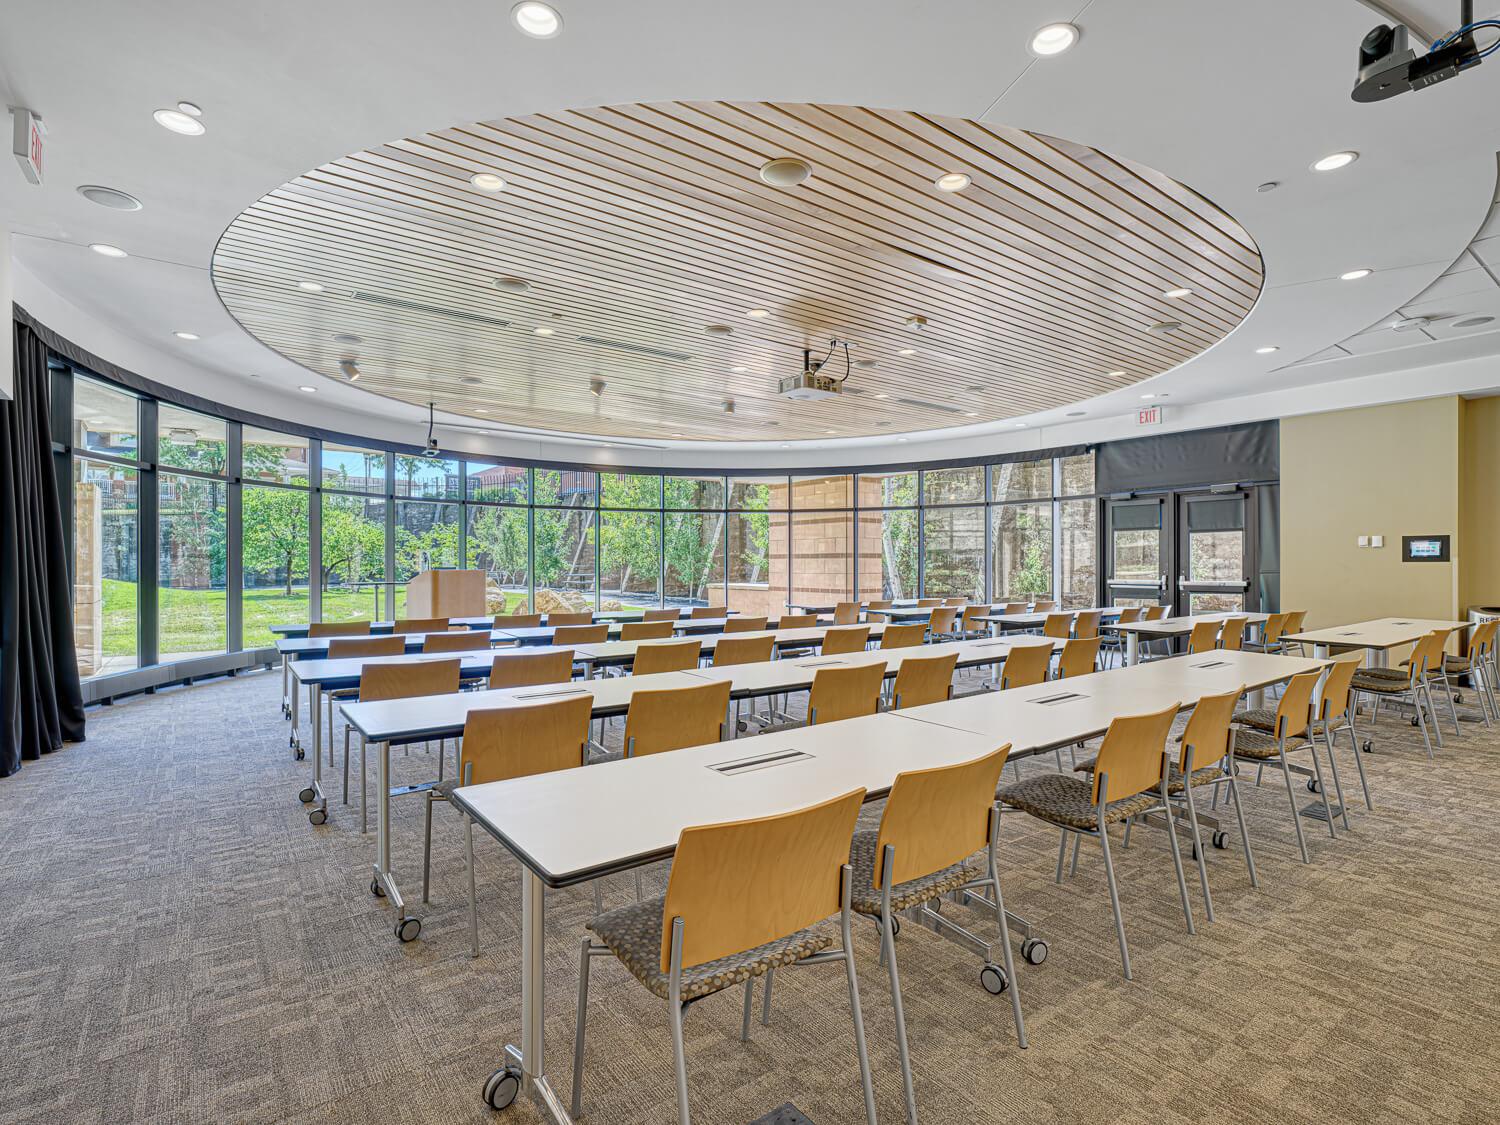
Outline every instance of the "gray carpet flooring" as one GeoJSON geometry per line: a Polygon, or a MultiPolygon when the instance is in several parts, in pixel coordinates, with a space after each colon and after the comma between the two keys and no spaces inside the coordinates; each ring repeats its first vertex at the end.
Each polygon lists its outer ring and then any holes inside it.
{"type": "MultiPolygon", "coordinates": [[[[434,892],[419,942],[397,944],[388,910],[367,891],[373,838],[359,835],[357,811],[335,806],[331,824],[313,829],[295,795],[311,769],[288,754],[277,676],[260,674],[168,691],[91,713],[88,743],[65,748],[0,784],[0,1120],[14,1122],[498,1121],[480,1102],[481,1084],[518,1028],[517,868],[492,840],[480,838],[481,958],[470,958],[458,818],[438,809],[434,892]]],[[[1334,840],[1308,821],[1314,864],[1299,863],[1280,780],[1246,795],[1263,887],[1251,890],[1237,846],[1209,855],[1218,922],[1186,935],[1163,835],[1142,830],[1116,858],[1137,980],[1121,979],[1099,855],[1087,848],[1076,878],[1053,884],[1056,837],[1021,815],[1005,817],[1001,873],[1009,905],[1045,928],[1052,957],[1019,973],[1032,1047],[1016,1049],[1007,1002],[980,989],[973,956],[926,930],[903,929],[901,954],[920,1108],[927,1122],[1479,1122],[1500,1120],[1494,1077],[1500,1072],[1500,827],[1500,738],[1469,721],[1430,764],[1406,720],[1383,714],[1369,762],[1377,813],[1354,804],[1353,829],[1334,840]]],[[[780,974],[774,1022],[740,1045],[738,990],[694,1006],[686,1030],[696,1122],[743,1125],[789,1102],[820,1125],[863,1121],[842,971],[815,966],[780,974]]],[[[613,1123],[675,1121],[665,1007],[610,960],[595,962],[585,1119],[613,1123]]],[[[550,899],[548,1029],[554,1083],[568,1088],[579,941],[593,898],[586,887],[550,899]]],[[[856,933],[880,1112],[887,1122],[903,1119],[890,1001],[870,926],[856,933]]],[[[420,803],[410,800],[396,810],[396,864],[406,887],[420,885],[420,803]]],[[[418,752],[395,760],[400,779],[429,777],[434,760],[418,752]]],[[[634,899],[631,879],[607,882],[608,906],[634,899]]],[[[502,1120],[530,1123],[541,1117],[519,1105],[502,1120]]]]}

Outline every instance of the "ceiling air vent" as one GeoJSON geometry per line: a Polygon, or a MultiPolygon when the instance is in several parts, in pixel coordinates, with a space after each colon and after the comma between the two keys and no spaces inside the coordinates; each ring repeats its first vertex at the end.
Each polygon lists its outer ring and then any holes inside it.
{"type": "Polygon", "coordinates": [[[898,398],[893,401],[900,404],[920,409],[938,411],[953,414],[961,414],[965,412],[958,407],[907,398],[898,398]]]}
{"type": "Polygon", "coordinates": [[[387,307],[422,313],[457,320],[500,328],[508,327],[511,321],[451,308],[426,304],[398,298],[360,291],[355,291],[352,295],[355,299],[387,307]]]}
{"type": "Polygon", "coordinates": [[[578,342],[587,345],[628,352],[681,362],[691,360],[690,355],[627,342],[610,340],[588,336],[579,336],[578,342]]]}

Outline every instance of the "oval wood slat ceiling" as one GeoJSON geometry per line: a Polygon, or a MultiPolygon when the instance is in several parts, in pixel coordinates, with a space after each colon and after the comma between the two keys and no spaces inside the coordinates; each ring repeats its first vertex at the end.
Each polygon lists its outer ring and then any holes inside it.
{"type": "Polygon", "coordinates": [[[256,338],[309,370],[341,381],[340,362],[355,360],[364,390],[473,417],[476,424],[625,438],[785,441],[937,429],[1014,417],[1105,393],[1177,366],[1226,336],[1248,313],[1263,286],[1262,261],[1251,237],[1224,211],[1161,173],[1082,145],[991,124],[851,106],[715,102],[613,106],[477,123],[383,145],[308,172],[255,202],[227,228],[214,254],[213,280],[229,312],[256,338]],[[840,399],[808,403],[778,398],[776,380],[799,370],[804,347],[822,357],[832,339],[851,342],[855,365],[840,399]],[[782,155],[807,160],[814,174],[798,187],[773,189],[758,178],[760,165],[782,155]],[[468,182],[479,171],[502,175],[506,190],[487,194],[468,182]],[[966,190],[943,193],[933,181],[951,171],[971,177],[966,190]],[[532,288],[519,296],[495,288],[498,277],[524,278],[532,288]],[[1148,330],[1168,320],[1182,325],[1168,334],[1148,330]],[[910,316],[927,318],[923,332],[905,326],[910,316]],[[1178,286],[1193,290],[1182,300],[1163,296],[1178,286]]]}

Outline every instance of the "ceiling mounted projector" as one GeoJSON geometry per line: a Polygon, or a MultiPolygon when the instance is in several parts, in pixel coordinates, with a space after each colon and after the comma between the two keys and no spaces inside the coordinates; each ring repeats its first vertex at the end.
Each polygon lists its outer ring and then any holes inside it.
{"type": "Polygon", "coordinates": [[[1378,25],[1362,39],[1359,51],[1359,69],[1351,97],[1355,102],[1376,102],[1413,90],[1420,90],[1452,78],[1477,65],[1500,46],[1500,35],[1483,49],[1476,46],[1474,33],[1482,28],[1500,33],[1500,20],[1492,18],[1474,21],[1472,0],[1462,0],[1459,28],[1435,41],[1425,55],[1417,55],[1408,44],[1409,33],[1405,26],[1378,25]]]}
{"type": "Polygon", "coordinates": [[[797,401],[812,401],[836,398],[842,393],[844,381],[848,378],[851,367],[848,343],[843,344],[846,368],[842,377],[823,373],[827,363],[841,343],[835,339],[831,341],[828,353],[821,359],[813,359],[811,349],[804,349],[804,363],[800,372],[780,380],[778,392],[780,397],[797,401]]]}

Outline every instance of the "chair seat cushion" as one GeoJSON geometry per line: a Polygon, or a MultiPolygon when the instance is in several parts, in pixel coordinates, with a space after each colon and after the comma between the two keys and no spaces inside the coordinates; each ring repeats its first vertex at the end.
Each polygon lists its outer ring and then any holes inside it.
{"type": "MultiPolygon", "coordinates": [[[[1234,749],[1236,757],[1262,761],[1278,758],[1278,743],[1275,737],[1270,733],[1252,728],[1241,728],[1236,731],[1234,749]]],[[[1307,738],[1299,735],[1287,739],[1285,743],[1287,751],[1297,749],[1307,746],[1307,738]]]]}
{"type": "Polygon", "coordinates": [[[1406,673],[1388,669],[1363,669],[1355,673],[1351,681],[1351,686],[1354,690],[1387,694],[1399,694],[1407,691],[1409,682],[1406,673]]]}
{"type": "Polygon", "coordinates": [[[1448,655],[1444,659],[1444,671],[1449,672],[1467,672],[1471,670],[1472,666],[1471,658],[1466,657],[1462,658],[1448,655]]]}
{"type": "MultiPolygon", "coordinates": [[[[1098,823],[1090,783],[1068,775],[1050,773],[1036,775],[1001,788],[998,795],[1005,804],[1057,825],[1085,829],[1096,828],[1098,823]]],[[[1116,823],[1149,810],[1159,804],[1159,794],[1150,791],[1109,803],[1105,810],[1105,823],[1116,823]]]]}
{"type": "Polygon", "coordinates": [[[1236,713],[1233,717],[1233,721],[1236,725],[1274,733],[1276,716],[1276,711],[1272,709],[1259,708],[1246,710],[1236,713]]]}
{"type": "MultiPolygon", "coordinates": [[[[1225,776],[1224,771],[1216,765],[1195,769],[1192,776],[1192,787],[1199,787],[1225,776]]],[[[1180,794],[1183,790],[1181,769],[1175,762],[1169,765],[1169,794],[1180,794]]],[[[1074,770],[1081,773],[1092,773],[1097,759],[1090,758],[1075,765],[1074,770]]]]}
{"type": "MultiPolygon", "coordinates": [[[[664,895],[599,915],[587,925],[641,983],[660,998],[669,999],[669,975],[660,969],[664,895]]],[[[729,988],[777,967],[793,964],[832,946],[834,938],[811,927],[765,945],[682,969],[681,1000],[692,1000],[729,988]]]]}
{"type": "MultiPolygon", "coordinates": [[[[873,885],[878,831],[873,829],[855,833],[852,841],[850,856],[853,877],[852,904],[854,911],[869,915],[879,915],[882,905],[882,893],[873,885]]],[[[973,880],[975,871],[966,863],[961,862],[923,877],[910,880],[893,887],[891,897],[892,908],[899,911],[961,887],[973,880]]]]}

